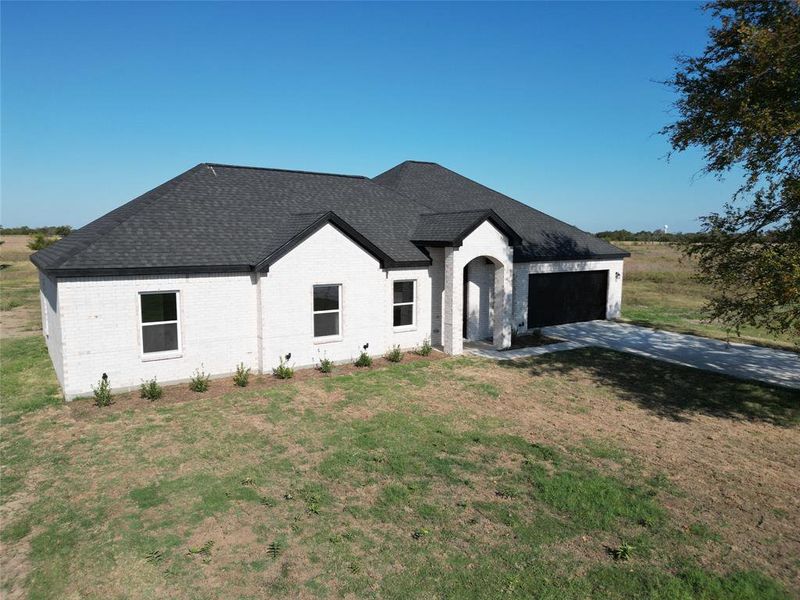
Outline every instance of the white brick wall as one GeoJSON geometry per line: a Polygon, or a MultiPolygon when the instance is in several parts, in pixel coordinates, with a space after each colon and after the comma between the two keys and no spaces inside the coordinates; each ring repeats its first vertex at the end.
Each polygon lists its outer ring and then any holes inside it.
{"type": "Polygon", "coordinates": [[[396,343],[406,350],[418,346],[431,331],[431,276],[429,268],[413,269],[381,270],[378,260],[329,223],[276,262],[260,280],[264,371],[268,372],[279,363],[280,356],[291,353],[294,366],[310,366],[318,361],[321,354],[334,361],[350,361],[357,357],[364,343],[368,343],[370,355],[379,356],[396,343]],[[313,285],[340,284],[342,288],[341,296],[340,337],[335,341],[315,342],[313,334],[313,285]],[[416,326],[397,331],[393,328],[392,315],[393,284],[395,280],[416,280],[416,326]]]}
{"type": "Polygon", "coordinates": [[[445,284],[444,279],[444,248],[438,247],[427,248],[432,260],[432,264],[430,268],[431,278],[431,343],[438,346],[442,344],[443,313],[442,310],[444,295],[445,284]]]}
{"type": "MultiPolygon", "coordinates": [[[[156,376],[161,383],[185,382],[200,365],[214,377],[232,373],[238,363],[269,373],[282,355],[291,352],[295,367],[309,366],[317,362],[321,352],[334,361],[352,361],[367,341],[370,354],[377,357],[396,344],[405,349],[415,348],[427,337],[441,345],[449,318],[460,339],[451,341],[451,348],[460,351],[463,266],[476,257],[489,256],[508,267],[497,270],[493,264],[474,276],[485,285],[494,270],[494,288],[507,290],[502,296],[501,315],[509,312],[511,283],[511,251],[504,236],[489,223],[483,223],[457,248],[429,248],[433,264],[425,268],[382,270],[377,260],[336,228],[328,224],[284,256],[259,276],[247,274],[82,278],[52,279],[40,273],[43,327],[50,355],[67,399],[88,394],[104,372],[109,375],[114,390],[137,388],[142,381],[156,376]],[[181,356],[154,360],[142,356],[139,293],[178,290],[181,340],[181,356]],[[313,335],[312,289],[315,284],[342,284],[340,339],[316,344],[313,335]],[[393,328],[393,281],[416,280],[416,325],[400,329],[393,328]],[[453,271],[448,279],[445,274],[448,263],[453,271]]],[[[513,265],[513,326],[526,327],[528,274],[572,270],[609,269],[608,317],[618,316],[621,302],[622,260],[612,261],[567,261],[513,265]]],[[[495,324],[494,337],[506,339],[509,318],[495,324]]]]}
{"type": "Polygon", "coordinates": [[[40,286],[40,299],[42,318],[42,331],[59,383],[64,386],[62,343],[60,315],[59,310],[58,287],[56,280],[40,272],[39,276],[40,286]]]}
{"type": "Polygon", "coordinates": [[[164,383],[186,381],[202,363],[206,372],[216,375],[232,373],[239,361],[257,369],[256,287],[247,273],[218,275],[82,278],[61,279],[58,284],[64,364],[62,387],[67,398],[88,394],[104,372],[108,374],[113,388],[118,390],[138,387],[142,380],[154,377],[164,383]],[[141,329],[139,321],[139,293],[146,291],[178,291],[182,355],[174,358],[149,360],[141,354],[141,329]]]}
{"type": "Polygon", "coordinates": [[[610,319],[619,317],[621,308],[622,296],[623,260],[586,261],[563,261],[518,263],[514,265],[513,303],[514,307],[514,328],[523,331],[527,331],[528,303],[528,278],[530,274],[581,271],[608,270],[608,289],[606,313],[606,318],[610,319]]]}

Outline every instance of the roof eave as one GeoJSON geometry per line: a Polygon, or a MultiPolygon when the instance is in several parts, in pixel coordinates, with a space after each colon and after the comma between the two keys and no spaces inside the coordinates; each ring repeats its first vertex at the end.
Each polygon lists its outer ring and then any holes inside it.
{"type": "Polygon", "coordinates": [[[626,258],[631,256],[630,252],[626,252],[603,254],[560,255],[546,256],[521,256],[515,247],[514,259],[514,263],[538,262],[577,261],[582,260],[586,261],[591,260],[617,260],[626,258]]]}
{"type": "Polygon", "coordinates": [[[240,264],[231,265],[182,265],[160,266],[124,267],[114,267],[92,268],[87,267],[75,268],[42,268],[37,266],[39,270],[50,276],[59,278],[124,276],[204,274],[219,273],[244,273],[253,271],[252,265],[240,264]]]}

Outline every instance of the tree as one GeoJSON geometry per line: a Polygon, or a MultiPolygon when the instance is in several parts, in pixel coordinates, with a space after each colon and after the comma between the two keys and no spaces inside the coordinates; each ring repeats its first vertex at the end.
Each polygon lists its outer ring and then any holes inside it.
{"type": "Polygon", "coordinates": [[[706,308],[709,318],[727,323],[738,332],[742,325],[761,326],[772,332],[790,332],[800,338],[800,0],[758,1],[716,0],[703,7],[715,17],[717,24],[709,29],[709,41],[701,57],[679,57],[675,75],[667,83],[679,94],[675,105],[680,119],[662,129],[676,152],[693,147],[703,148],[706,165],[703,171],[721,178],[735,168],[743,170],[745,177],[742,185],[721,212],[701,217],[704,241],[683,246],[686,252],[698,260],[699,279],[711,285],[712,295],[706,308]]]}

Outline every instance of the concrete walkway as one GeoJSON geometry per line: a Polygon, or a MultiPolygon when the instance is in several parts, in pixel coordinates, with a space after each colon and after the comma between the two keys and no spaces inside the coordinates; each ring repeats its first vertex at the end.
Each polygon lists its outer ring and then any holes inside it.
{"type": "Polygon", "coordinates": [[[736,343],[728,343],[718,340],[657,330],[628,324],[606,321],[593,321],[548,327],[541,329],[544,335],[565,340],[567,347],[564,343],[500,352],[492,349],[468,350],[472,353],[495,359],[508,359],[525,357],[584,346],[593,346],[628,352],[663,361],[722,373],[740,378],[760,381],[792,388],[800,389],[800,355],[792,352],[736,343]]]}

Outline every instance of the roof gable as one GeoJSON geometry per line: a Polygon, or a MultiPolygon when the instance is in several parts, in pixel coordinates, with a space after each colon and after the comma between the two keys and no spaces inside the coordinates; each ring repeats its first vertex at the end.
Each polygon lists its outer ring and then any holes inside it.
{"type": "MultiPolygon", "coordinates": [[[[268,271],[269,267],[327,224],[331,224],[337,229],[378,260],[382,268],[396,266],[394,260],[345,221],[333,212],[323,213],[309,213],[293,215],[293,220],[297,226],[297,233],[278,248],[272,251],[266,256],[255,264],[254,269],[260,271],[268,271]]],[[[425,260],[420,263],[428,264],[425,260]]]]}
{"type": "Polygon", "coordinates": [[[522,238],[502,219],[492,209],[476,211],[461,211],[437,213],[428,213],[420,215],[418,225],[412,236],[412,241],[418,244],[428,246],[460,246],[465,238],[477,228],[481,223],[488,221],[506,236],[511,246],[519,244],[522,238]]]}

